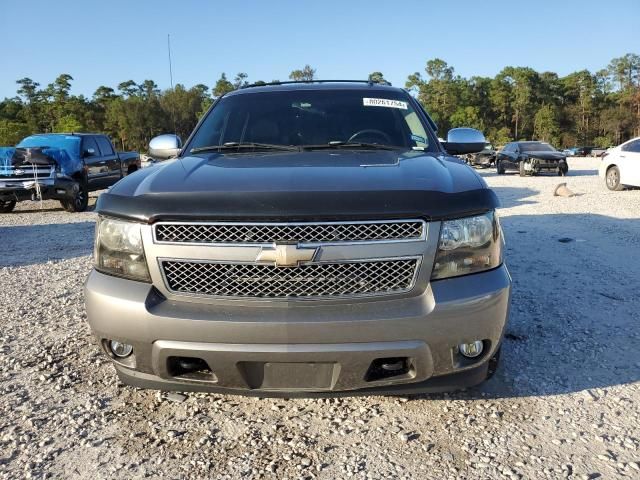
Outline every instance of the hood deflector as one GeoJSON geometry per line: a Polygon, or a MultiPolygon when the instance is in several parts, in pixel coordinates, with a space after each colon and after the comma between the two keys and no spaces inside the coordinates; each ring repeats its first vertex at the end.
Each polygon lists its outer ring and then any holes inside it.
{"type": "Polygon", "coordinates": [[[426,220],[438,220],[463,217],[486,212],[499,206],[498,198],[491,189],[485,188],[456,193],[446,193],[434,191],[413,191],[301,192],[217,192],[197,193],[147,194],[133,197],[104,193],[99,198],[96,209],[100,214],[151,223],[160,220],[286,221],[325,220],[376,220],[406,218],[422,218],[426,220]]]}

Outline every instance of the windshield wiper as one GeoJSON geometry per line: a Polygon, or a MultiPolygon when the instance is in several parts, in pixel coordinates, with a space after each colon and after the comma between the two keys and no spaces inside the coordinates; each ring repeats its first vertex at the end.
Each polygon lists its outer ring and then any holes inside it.
{"type": "Polygon", "coordinates": [[[299,151],[299,147],[283,145],[251,142],[227,142],[221,145],[214,145],[194,148],[190,150],[190,153],[196,153],[210,151],[222,151],[233,150],[237,151],[249,149],[254,150],[263,149],[268,150],[291,151],[299,151]]]}
{"type": "Polygon", "coordinates": [[[302,145],[302,148],[306,150],[325,149],[345,149],[356,148],[376,150],[397,150],[403,148],[401,147],[374,143],[356,142],[335,141],[331,141],[326,144],[312,145],[302,145]]]}

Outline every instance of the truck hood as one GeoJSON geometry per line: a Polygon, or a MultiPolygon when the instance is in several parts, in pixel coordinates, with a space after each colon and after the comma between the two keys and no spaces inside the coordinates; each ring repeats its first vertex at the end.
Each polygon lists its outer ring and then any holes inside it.
{"type": "Polygon", "coordinates": [[[162,163],[127,176],[99,198],[97,209],[100,213],[151,222],[161,219],[248,219],[293,220],[315,219],[419,217],[432,219],[460,216],[486,211],[498,206],[497,197],[474,171],[455,158],[418,151],[399,152],[389,151],[322,150],[318,151],[239,154],[218,153],[193,155],[162,163]]]}

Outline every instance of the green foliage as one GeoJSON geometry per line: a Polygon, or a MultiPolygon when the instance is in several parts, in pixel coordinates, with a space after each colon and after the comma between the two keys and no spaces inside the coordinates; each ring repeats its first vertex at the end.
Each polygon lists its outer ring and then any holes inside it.
{"type": "Polygon", "coordinates": [[[234,90],[234,86],[227,78],[225,73],[223,72],[213,88],[213,94],[214,98],[218,98],[234,90]]]}
{"type": "Polygon", "coordinates": [[[311,66],[307,64],[300,70],[295,70],[290,73],[289,78],[294,81],[310,81],[315,79],[316,70],[311,67],[311,66]]]}
{"type": "Polygon", "coordinates": [[[242,88],[248,85],[250,83],[245,79],[249,78],[247,74],[242,72],[237,74],[235,78],[233,83],[234,89],[237,89],[242,88]]]}
{"type": "Polygon", "coordinates": [[[13,121],[5,119],[0,119],[0,145],[14,145],[20,141],[23,138],[27,136],[31,133],[28,127],[25,123],[13,121]]]}
{"type": "MultiPolygon", "coordinates": [[[[436,58],[426,61],[423,72],[416,72],[408,76],[405,86],[416,96],[439,126],[439,136],[445,136],[448,129],[460,126],[479,128],[494,145],[499,146],[515,139],[543,139],[559,147],[579,145],[609,146],[621,143],[631,137],[640,135],[640,56],[631,53],[611,60],[607,67],[594,73],[583,70],[561,77],[552,72],[537,72],[527,67],[506,67],[493,78],[483,77],[461,78],[444,60],[436,58]]],[[[123,81],[114,88],[100,85],[90,99],[72,94],[73,76],[63,73],[45,87],[28,77],[17,80],[16,97],[0,100],[0,145],[12,145],[28,134],[39,132],[87,131],[108,133],[121,149],[146,150],[149,140],[160,133],[175,132],[184,138],[188,136],[198,120],[217,98],[249,84],[248,74],[240,72],[230,81],[224,72],[211,88],[201,83],[190,88],[177,84],[174,89],[160,90],[153,80],[147,79],[138,84],[133,80],[123,81]]],[[[316,78],[316,70],[306,64],[302,69],[291,71],[289,79],[309,82],[316,78]]],[[[367,78],[379,82],[385,80],[382,72],[374,71],[367,78]]]]}
{"type": "Polygon", "coordinates": [[[536,139],[548,142],[554,144],[558,144],[560,137],[560,131],[557,118],[557,111],[555,107],[550,105],[543,105],[536,113],[534,119],[534,135],[536,139]]]}
{"type": "Polygon", "coordinates": [[[452,128],[457,127],[469,127],[484,131],[484,123],[481,117],[480,110],[477,106],[469,106],[463,107],[461,105],[451,117],[450,122],[452,128]]]}
{"type": "Polygon", "coordinates": [[[490,131],[488,137],[489,141],[495,146],[493,147],[499,147],[503,146],[508,143],[512,140],[511,133],[510,129],[506,127],[503,127],[497,130],[490,131]]]}
{"type": "Polygon", "coordinates": [[[385,83],[387,82],[382,72],[377,71],[370,73],[368,76],[368,80],[373,82],[380,83],[385,83]]]}
{"type": "Polygon", "coordinates": [[[54,132],[58,133],[62,133],[81,132],[84,130],[83,126],[74,115],[66,115],[57,120],[54,128],[54,132]]]}
{"type": "MultiPolygon", "coordinates": [[[[440,127],[440,132],[445,132],[452,127],[452,116],[457,113],[461,79],[453,76],[455,70],[440,58],[427,61],[425,71],[429,79],[425,81],[419,71],[409,76],[405,85],[409,89],[417,93],[418,99],[440,127]]],[[[455,117],[460,119],[460,113],[455,117]]]]}
{"type": "MultiPolygon", "coordinates": [[[[178,84],[173,90],[166,90],[160,100],[160,106],[165,113],[169,114],[170,126],[169,131],[175,131],[181,138],[186,139],[194,128],[199,118],[202,108],[203,103],[206,97],[204,92],[196,87],[187,90],[183,85],[178,84]]],[[[155,132],[151,137],[155,135],[155,132]]]]}
{"type": "Polygon", "coordinates": [[[592,143],[594,146],[604,148],[608,148],[612,146],[614,146],[614,142],[611,136],[597,136],[599,137],[595,137],[592,143]]]}

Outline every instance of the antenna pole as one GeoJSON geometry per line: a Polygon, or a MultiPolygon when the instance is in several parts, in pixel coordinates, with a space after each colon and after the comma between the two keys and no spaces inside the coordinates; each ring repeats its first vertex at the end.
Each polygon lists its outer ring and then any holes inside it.
{"type": "Polygon", "coordinates": [[[167,37],[168,55],[169,63],[170,83],[171,88],[173,91],[173,87],[172,66],[171,50],[170,39],[170,34],[168,34],[167,37]]]}
{"type": "MultiPolygon", "coordinates": [[[[171,91],[175,90],[173,84],[172,67],[171,49],[170,40],[170,34],[167,34],[167,39],[168,55],[169,65],[170,81],[171,91]]],[[[171,113],[172,121],[173,125],[174,135],[178,136],[177,135],[176,121],[174,107],[172,103],[171,109],[171,113]]]]}

